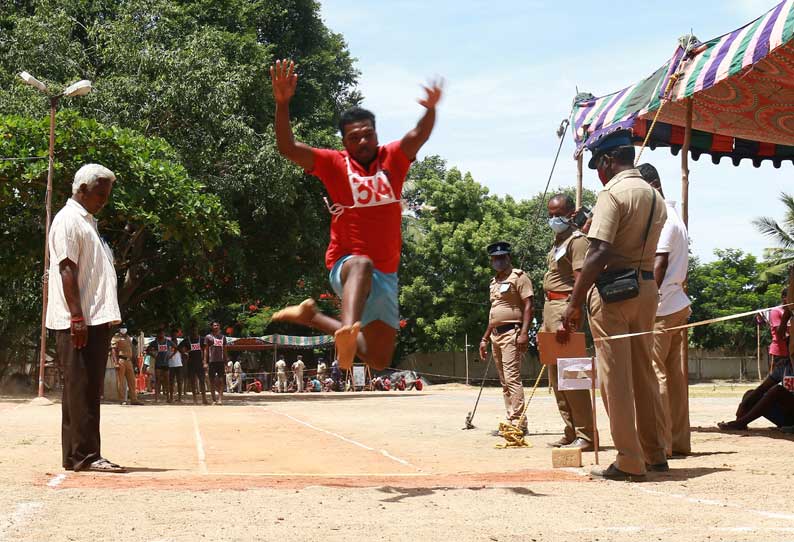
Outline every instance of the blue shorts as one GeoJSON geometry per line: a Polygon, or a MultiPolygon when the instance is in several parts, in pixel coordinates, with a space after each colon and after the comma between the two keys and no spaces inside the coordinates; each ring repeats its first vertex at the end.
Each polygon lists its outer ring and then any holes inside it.
{"type": "MultiPolygon", "coordinates": [[[[398,282],[398,273],[383,273],[377,269],[373,269],[372,284],[371,290],[366,302],[361,320],[362,327],[376,320],[380,320],[395,329],[399,329],[398,282]]],[[[343,287],[341,277],[342,268],[345,262],[355,256],[349,255],[341,258],[334,265],[329,274],[330,283],[335,293],[342,299],[343,287]]]]}

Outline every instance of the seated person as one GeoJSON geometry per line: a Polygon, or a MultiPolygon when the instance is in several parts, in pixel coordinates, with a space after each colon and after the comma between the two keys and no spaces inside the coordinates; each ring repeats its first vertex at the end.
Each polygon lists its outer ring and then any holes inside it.
{"type": "Polygon", "coordinates": [[[371,391],[383,391],[383,383],[381,377],[377,377],[373,379],[372,379],[370,383],[370,387],[371,391]]]}
{"type": "Polygon", "coordinates": [[[383,377],[382,382],[383,391],[390,391],[392,386],[391,385],[391,381],[388,376],[384,376],[386,377],[383,377]]]}
{"type": "Polygon", "coordinates": [[[422,391],[423,387],[423,383],[420,376],[419,375],[415,375],[415,379],[410,385],[408,389],[410,391],[414,389],[414,388],[418,391],[422,391]]]}
{"type": "Polygon", "coordinates": [[[315,378],[310,379],[309,384],[307,387],[308,391],[315,392],[319,392],[323,391],[321,382],[315,377],[315,378]]]}
{"type": "Polygon", "coordinates": [[[323,383],[323,391],[325,392],[329,392],[334,391],[334,382],[332,378],[328,377],[326,377],[323,383]]]}
{"type": "Polygon", "coordinates": [[[736,412],[736,419],[729,422],[721,422],[717,425],[720,429],[735,430],[742,430],[747,429],[748,424],[763,416],[778,427],[794,425],[794,363],[789,359],[787,363],[775,365],[765,380],[756,388],[745,393],[736,412]]]}
{"type": "Polygon", "coordinates": [[[401,391],[405,391],[406,387],[406,380],[404,375],[401,375],[400,379],[395,383],[395,386],[396,390],[401,391]]]}
{"type": "Polygon", "coordinates": [[[247,392],[251,392],[260,393],[263,389],[261,381],[256,378],[253,381],[246,386],[246,390],[247,392]]]}

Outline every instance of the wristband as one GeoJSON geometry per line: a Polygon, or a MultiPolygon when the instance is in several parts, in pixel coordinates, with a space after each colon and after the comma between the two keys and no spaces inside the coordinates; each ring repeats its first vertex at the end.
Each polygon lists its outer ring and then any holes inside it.
{"type": "Polygon", "coordinates": [[[82,322],[84,321],[84,317],[80,316],[76,317],[71,317],[71,322],[75,323],[78,322],[82,322]]]}

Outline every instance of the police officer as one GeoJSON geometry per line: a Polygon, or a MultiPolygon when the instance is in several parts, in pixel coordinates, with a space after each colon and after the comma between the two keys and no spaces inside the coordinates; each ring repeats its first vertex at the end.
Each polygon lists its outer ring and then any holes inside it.
{"type": "Polygon", "coordinates": [[[605,468],[595,468],[590,472],[595,477],[630,481],[644,479],[647,470],[668,471],[663,434],[656,423],[662,406],[652,362],[652,334],[627,338],[601,341],[605,337],[653,330],[659,292],[653,274],[655,250],[666,216],[665,205],[654,189],[646,183],[633,165],[635,154],[629,131],[618,131],[602,138],[589,147],[593,154],[588,167],[596,169],[604,188],[598,196],[589,233],[590,247],[563,317],[564,328],[568,331],[576,329],[582,320],[582,305],[587,302],[595,348],[603,400],[610,419],[610,429],[617,456],[615,462],[605,468]]]}
{"type": "MultiPolygon", "coordinates": [[[[551,197],[547,205],[550,227],[555,233],[554,242],[547,257],[548,270],[544,276],[543,287],[545,296],[542,331],[555,333],[560,327],[563,314],[567,306],[575,281],[583,265],[588,246],[587,238],[573,226],[570,220],[575,213],[575,203],[569,195],[557,194],[551,197]]],[[[558,389],[558,374],[556,365],[548,365],[549,377],[561,416],[565,424],[564,436],[559,440],[549,444],[553,447],[578,448],[584,451],[593,451],[593,437],[592,410],[589,392],[585,390],[570,390],[562,391],[558,389]]]]}
{"type": "MultiPolygon", "coordinates": [[[[502,387],[508,422],[517,426],[524,409],[524,396],[521,378],[521,363],[528,346],[528,332],[532,317],[533,286],[525,271],[513,268],[510,257],[511,247],[509,243],[501,241],[488,245],[487,250],[495,275],[490,284],[490,303],[489,324],[480,343],[480,358],[485,361],[489,341],[490,341],[496,367],[502,387]]],[[[526,431],[526,418],[519,429],[526,431]]]]}
{"type": "Polygon", "coordinates": [[[126,382],[129,395],[129,403],[135,405],[140,405],[144,404],[138,398],[136,390],[134,369],[133,366],[133,356],[132,339],[127,333],[127,329],[126,324],[122,323],[118,332],[111,338],[111,357],[114,363],[117,373],[117,389],[119,398],[122,404],[126,404],[124,392],[124,383],[126,382]]]}

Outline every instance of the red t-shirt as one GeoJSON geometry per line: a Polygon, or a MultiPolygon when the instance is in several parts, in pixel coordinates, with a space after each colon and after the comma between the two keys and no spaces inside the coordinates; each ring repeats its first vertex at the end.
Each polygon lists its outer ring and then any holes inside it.
{"type": "MultiPolygon", "coordinates": [[[[393,273],[398,270],[401,250],[401,220],[402,210],[399,202],[376,206],[354,207],[353,191],[349,179],[346,159],[348,152],[326,149],[314,149],[314,170],[306,172],[319,178],[323,183],[333,204],[344,206],[343,212],[332,219],[329,245],[326,254],[326,266],[330,270],[338,260],[347,255],[367,256],[373,261],[375,268],[385,273],[393,273]]],[[[356,197],[359,204],[369,204],[381,198],[380,194],[387,194],[398,201],[401,197],[403,186],[411,161],[400,148],[400,141],[378,147],[378,156],[367,171],[353,159],[349,159],[350,171],[360,177],[373,177],[380,168],[388,180],[389,186],[375,178],[376,187],[362,184],[356,197]]]]}

